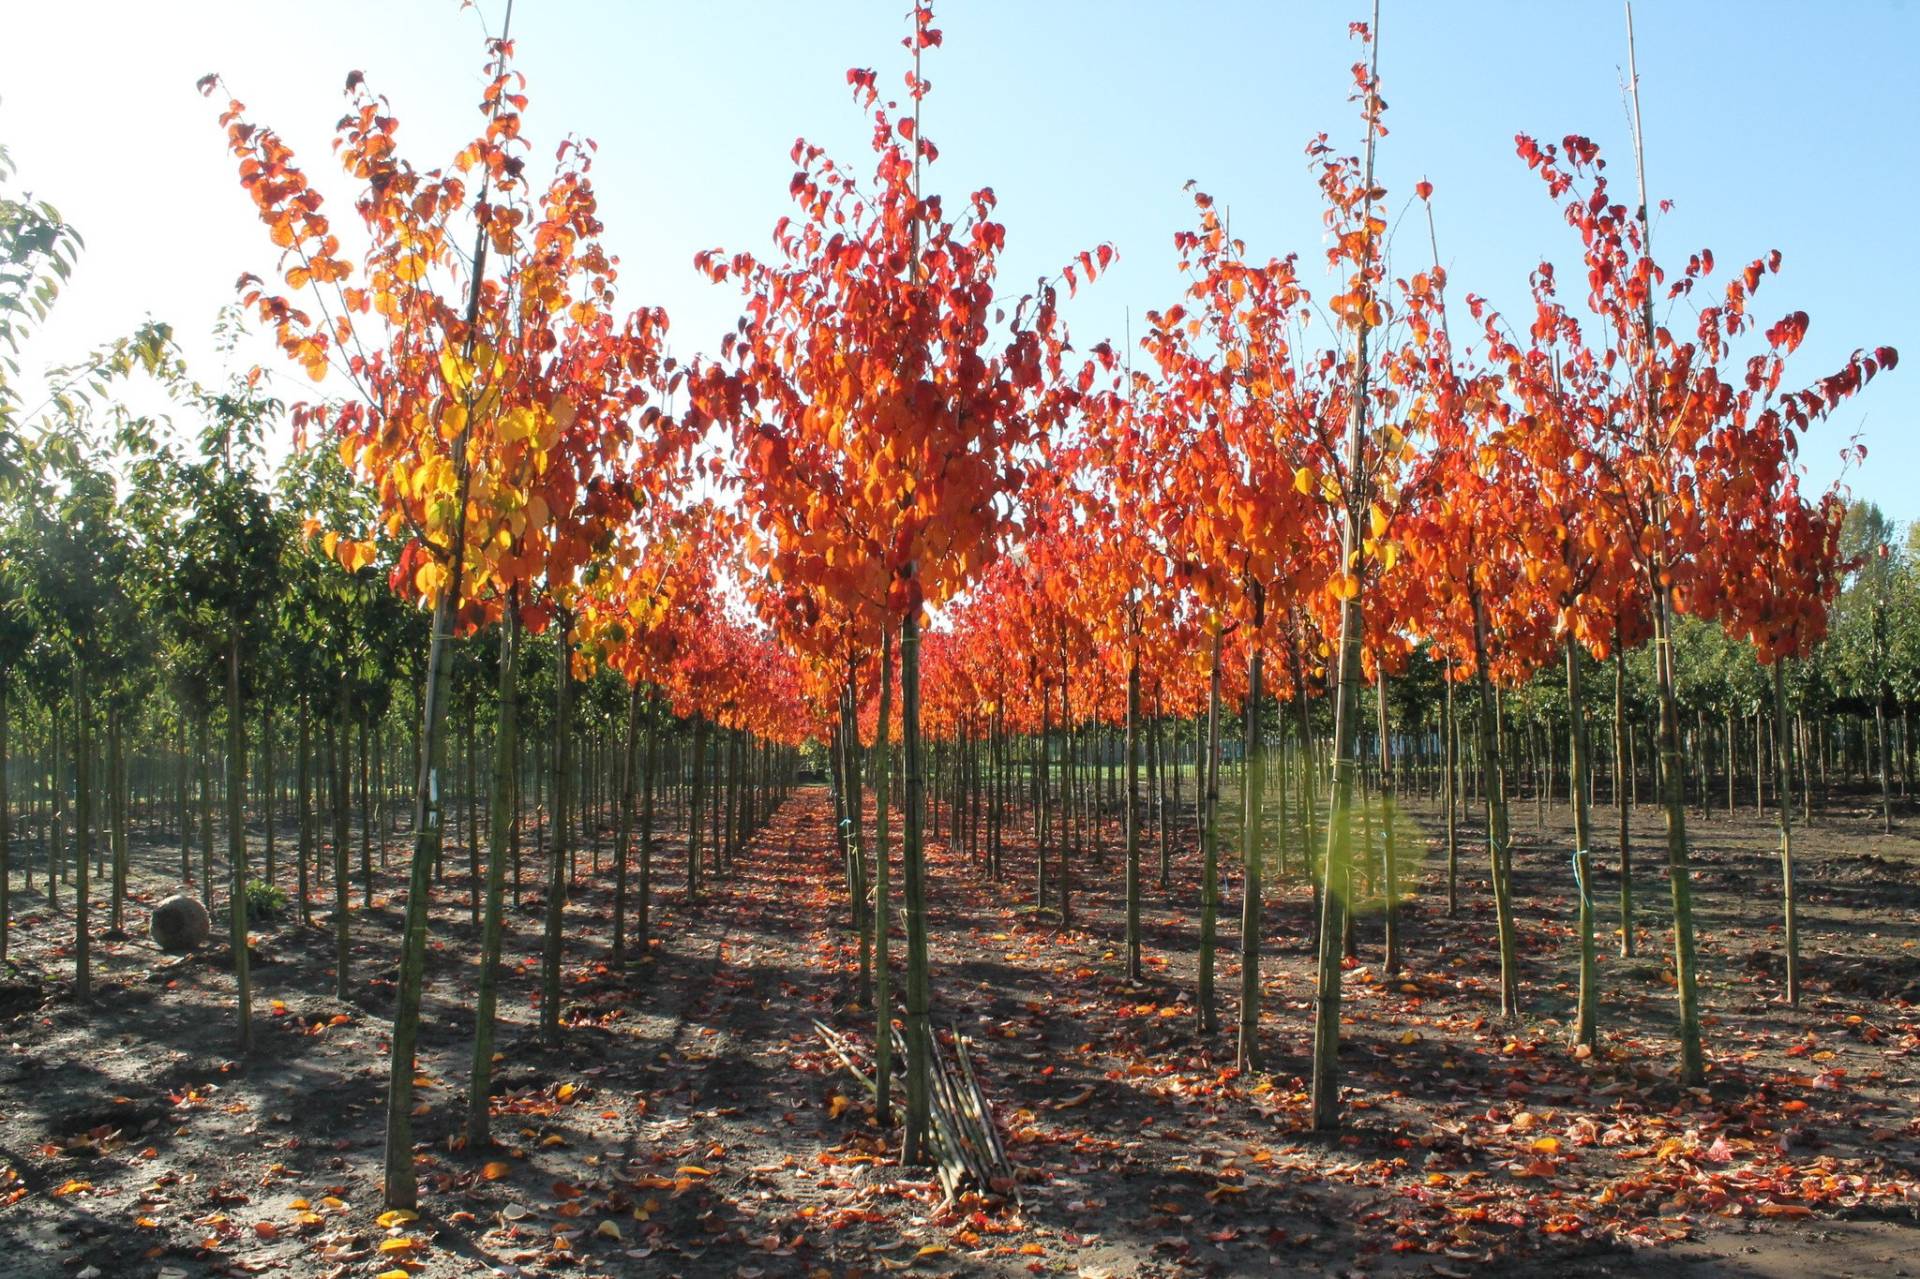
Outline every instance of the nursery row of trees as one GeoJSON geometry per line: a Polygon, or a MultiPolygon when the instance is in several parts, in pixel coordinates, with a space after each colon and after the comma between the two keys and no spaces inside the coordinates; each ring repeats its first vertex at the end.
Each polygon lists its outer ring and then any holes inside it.
{"type": "MultiPolygon", "coordinates": [[[[1514,318],[1448,280],[1425,182],[1396,204],[1375,176],[1385,130],[1377,21],[1353,24],[1359,148],[1311,139],[1306,162],[1323,200],[1328,295],[1295,255],[1252,252],[1203,192],[1172,246],[1185,283],[1132,350],[1070,342],[1061,307],[1113,262],[1097,244],[1013,299],[997,278],[1007,236],[987,187],[950,202],[928,192],[922,61],[943,37],[917,2],[900,98],[861,68],[847,82],[873,127],[870,175],[801,140],[770,254],[704,250],[695,268],[743,298],[740,324],[691,364],[667,355],[665,312],[622,305],[591,186],[592,146],[569,139],[536,182],[510,35],[492,39],[482,127],[447,166],[419,169],[400,152],[391,106],[355,73],[336,136],[356,250],[283,139],[207,78],[242,184],[281,256],[272,275],[242,279],[242,305],[319,390],[287,409],[296,456],[270,475],[259,442],[281,411],[257,373],[209,393],[154,326],[70,371],[31,413],[7,399],[5,678],[28,746],[8,813],[35,831],[43,876],[71,872],[76,991],[86,994],[94,829],[103,830],[119,926],[130,816],[180,839],[184,872],[214,901],[213,830],[223,830],[241,1045],[248,1040],[247,882],[289,878],[274,860],[274,814],[293,813],[297,909],[329,882],[344,990],[356,812],[363,884],[390,831],[406,832],[406,928],[392,1033],[386,1200],[413,1206],[412,1089],[430,898],[464,840],[468,908],[485,920],[469,1136],[483,1139],[503,905],[530,803],[545,873],[542,1032],[559,1036],[565,904],[581,851],[615,878],[615,957],[646,956],[654,832],[684,831],[686,894],[700,894],[706,849],[723,866],[819,746],[840,807],[846,917],[859,942],[858,996],[875,1010],[879,1119],[892,1122],[891,1031],[898,1013],[906,1042],[904,1159],[928,1157],[931,992],[925,850],[939,826],[997,876],[1009,829],[1031,834],[1035,903],[1068,923],[1109,809],[1120,815],[1127,971],[1142,975],[1144,863],[1156,811],[1163,880],[1187,812],[1201,869],[1198,1019],[1216,1029],[1218,916],[1238,872],[1239,1064],[1260,1067],[1262,903],[1276,872],[1311,880],[1318,904],[1313,1122],[1338,1126],[1340,981],[1363,897],[1378,909],[1388,971],[1406,954],[1398,801],[1433,792],[1447,814],[1451,906],[1465,809],[1476,808],[1499,933],[1501,1015],[1517,1015],[1523,996],[1508,878],[1521,788],[1572,806],[1581,975],[1575,1043],[1598,1039],[1596,803],[1646,796],[1664,810],[1681,1078],[1701,1079],[1687,809],[1771,794],[1780,829],[1788,999],[1798,995],[1790,830],[1829,789],[1871,776],[1887,823],[1912,774],[1908,713],[1920,690],[1915,554],[1876,513],[1803,488],[1799,439],[1898,358],[1880,347],[1803,386],[1786,374],[1809,317],[1760,318],[1755,295],[1782,263],[1769,252],[1720,279],[1710,250],[1661,266],[1645,184],[1624,200],[1586,137],[1514,144],[1572,233],[1586,292],[1570,305],[1546,260],[1514,318]],[[123,378],[152,379],[203,430],[195,451],[125,405],[123,378]],[[1389,223],[1412,216],[1426,243],[1393,259],[1389,223]],[[904,926],[904,989],[892,989],[895,892],[904,926]],[[249,804],[266,840],[248,851],[249,804]]],[[[13,250],[21,296],[44,306],[72,254],[62,238],[13,250]]],[[[1625,804],[1620,804],[1618,936],[1635,944],[1625,804]]]]}

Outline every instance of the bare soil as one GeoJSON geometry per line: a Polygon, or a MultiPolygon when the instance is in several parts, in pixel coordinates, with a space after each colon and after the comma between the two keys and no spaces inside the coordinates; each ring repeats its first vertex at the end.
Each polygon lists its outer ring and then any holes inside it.
{"type": "MultiPolygon", "coordinates": [[[[538,1044],[538,869],[511,920],[496,1093],[498,1149],[459,1149],[477,943],[460,854],[439,886],[420,1054],[422,1217],[383,1227],[378,1179],[405,842],[397,837],[368,909],[354,883],[352,999],[334,1001],[327,888],[308,927],[291,918],[255,929],[256,1050],[234,1058],[230,958],[219,939],[184,959],[163,955],[143,936],[147,907],[177,887],[177,849],[136,834],[132,937],[95,940],[96,995],[85,1005],[71,998],[70,918],[15,882],[14,964],[0,987],[0,1274],[26,1276],[526,1274],[730,1276],[1019,1275],[1466,1274],[1490,1266],[1575,1275],[1763,1275],[1919,1273],[1920,822],[1886,835],[1864,800],[1798,832],[1806,997],[1789,1009],[1780,993],[1777,828],[1750,810],[1693,824],[1696,906],[1711,1075],[1702,1091],[1677,1088],[1661,822],[1652,808],[1634,812],[1637,957],[1602,936],[1603,1049],[1582,1059],[1566,1047],[1575,973],[1566,813],[1517,805],[1515,881],[1525,1016],[1502,1024],[1484,852],[1463,828],[1460,913],[1447,917],[1438,811],[1406,804],[1397,834],[1406,863],[1405,971],[1381,973],[1378,918],[1363,899],[1359,958],[1346,972],[1348,1128],[1331,1141],[1304,1130],[1312,1008],[1311,888],[1294,876],[1270,885],[1264,931],[1262,1074],[1234,1071],[1239,883],[1224,875],[1217,1036],[1196,1033],[1197,857],[1182,847],[1164,891],[1147,852],[1147,980],[1124,979],[1118,835],[1077,867],[1073,928],[1031,909],[1032,846],[1017,829],[998,885],[941,841],[931,847],[936,1022],[971,1039],[1022,1180],[1018,1203],[992,1197],[947,1204],[925,1170],[901,1170],[861,1091],[811,1029],[814,1017],[868,1040],[824,790],[798,790],[700,906],[684,902],[677,842],[660,846],[655,946],[624,973],[608,965],[611,872],[586,853],[569,907],[564,1049],[538,1044]]],[[[1613,808],[1599,807],[1597,893],[1604,929],[1617,925],[1613,808]]]]}

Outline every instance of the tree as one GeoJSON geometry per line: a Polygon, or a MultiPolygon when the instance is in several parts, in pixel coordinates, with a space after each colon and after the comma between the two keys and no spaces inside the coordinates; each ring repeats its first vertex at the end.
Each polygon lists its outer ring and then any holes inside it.
{"type": "Polygon", "coordinates": [[[1881,797],[1883,830],[1891,831],[1892,812],[1885,710],[1891,693],[1894,602],[1903,567],[1895,542],[1895,524],[1874,504],[1856,501],[1847,506],[1839,534],[1838,553],[1851,568],[1844,601],[1847,624],[1842,629],[1840,658],[1853,695],[1872,710],[1881,797]]]}
{"type": "MultiPolygon", "coordinates": [[[[877,602],[886,626],[899,628],[905,778],[903,852],[907,922],[906,1037],[910,1057],[903,1160],[917,1164],[926,1158],[930,1042],[923,851],[920,624],[924,608],[952,597],[993,557],[1008,519],[1003,500],[1023,482],[1017,452],[1065,410],[1057,380],[1064,337],[1052,282],[1014,308],[1010,337],[991,336],[997,259],[1005,240],[990,188],[974,192],[958,220],[947,219],[940,198],[921,195],[921,171],[938,153],[918,126],[927,85],[919,70],[922,53],[942,42],[927,3],[912,8],[907,111],[881,98],[873,70],[852,69],[847,81],[874,123],[875,173],[868,188],[804,139],[792,151],[800,170],[790,187],[802,218],[781,220],[774,234],[784,265],[702,252],[696,264],[718,282],[735,276],[748,299],[746,316],[721,348],[732,369],[711,365],[695,380],[693,403],[699,415],[731,426],[743,457],[745,497],[769,544],[763,559],[778,582],[824,585],[834,595],[877,602]]],[[[1071,287],[1112,258],[1105,247],[1061,273],[1071,287]]]]}
{"type": "Polygon", "coordinates": [[[230,889],[228,906],[235,978],[239,1052],[245,1055],[252,1048],[251,987],[248,960],[248,857],[245,840],[247,740],[243,710],[243,672],[265,641],[272,616],[268,603],[279,593],[280,525],[275,518],[269,493],[256,482],[253,471],[264,429],[280,409],[277,403],[257,397],[244,383],[226,394],[197,396],[209,420],[201,442],[203,461],[187,468],[182,487],[194,496],[191,511],[178,533],[179,574],[175,582],[183,609],[202,612],[204,625],[219,634],[224,651],[227,758],[225,789],[230,889]]]}
{"type": "MultiPolygon", "coordinates": [[[[316,380],[336,372],[354,392],[351,400],[297,406],[296,429],[329,429],[345,462],[378,485],[386,533],[407,538],[394,572],[394,587],[433,609],[424,682],[407,924],[390,1065],[385,1201],[397,1209],[417,1203],[410,1134],[414,1048],[425,960],[427,901],[443,835],[439,800],[453,628],[497,616],[516,583],[544,575],[564,616],[578,568],[600,551],[631,487],[598,471],[638,426],[658,422],[660,411],[643,403],[660,368],[657,347],[665,316],[645,310],[617,323],[611,312],[614,265],[600,245],[586,144],[567,143],[544,194],[530,186],[520,122],[526,103],[505,31],[491,42],[484,129],[445,169],[417,171],[394,148],[397,120],[356,71],[346,81],[350,107],[335,137],[345,171],[364,185],[356,207],[372,239],[360,269],[344,258],[321,199],[276,133],[249,121],[236,100],[220,116],[246,187],[281,254],[284,283],[313,297],[317,319],[252,276],[243,279],[243,300],[274,328],[281,349],[316,380]],[[458,250],[466,218],[472,225],[472,253],[458,250]]],[[[373,543],[329,535],[327,549],[353,572],[374,558],[373,543]]]]}
{"type": "Polygon", "coordinates": [[[18,355],[33,326],[46,318],[77,261],[83,242],[77,230],[64,221],[53,204],[7,189],[16,176],[12,161],[4,145],[0,145],[0,341],[7,349],[0,353],[0,485],[10,481],[24,461],[19,452],[25,437],[20,433],[23,413],[13,380],[19,372],[18,355]]]}
{"type": "Polygon", "coordinates": [[[48,432],[35,443],[30,462],[32,488],[24,512],[26,537],[38,548],[23,592],[35,629],[59,647],[69,675],[75,805],[74,992],[80,1000],[91,999],[91,932],[89,875],[94,797],[91,696],[112,632],[105,622],[123,591],[130,559],[128,538],[119,511],[114,480],[87,434],[84,419],[72,419],[60,430],[48,432]]]}
{"type": "MultiPolygon", "coordinates": [[[[1611,200],[1598,147],[1588,138],[1569,135],[1558,148],[1519,134],[1516,152],[1539,175],[1581,239],[1597,333],[1596,360],[1611,376],[1604,448],[1610,462],[1591,496],[1609,507],[1649,591],[1659,714],[1659,774],[1666,819],[1680,1041],[1680,1078],[1691,1087],[1705,1077],[1696,990],[1694,933],[1673,635],[1675,614],[1706,607],[1695,592],[1696,568],[1716,521],[1727,519],[1724,495],[1734,491],[1742,451],[1720,446],[1726,432],[1754,418],[1776,415],[1784,426],[1801,429],[1856,392],[1898,357],[1890,348],[1855,352],[1841,369],[1804,390],[1778,395],[1782,364],[1754,356],[1735,372],[1735,339],[1757,330],[1750,301],[1766,275],[1779,271],[1779,251],[1755,259],[1727,285],[1722,300],[1701,306],[1691,339],[1655,321],[1656,300],[1667,274],[1653,257],[1630,27],[1629,89],[1632,97],[1639,200],[1634,210],[1611,200]]],[[[1689,295],[1713,273],[1713,254],[1704,250],[1690,256],[1684,272],[1664,290],[1668,299],[1689,295]]],[[[1770,348],[1791,350],[1805,324],[1793,320],[1766,331],[1770,348]]]]}
{"type": "MultiPolygon", "coordinates": [[[[1285,615],[1327,580],[1330,556],[1323,539],[1317,473],[1332,464],[1336,448],[1326,361],[1299,357],[1294,330],[1308,303],[1292,257],[1250,262],[1243,242],[1232,237],[1212,196],[1194,193],[1199,229],[1177,233],[1174,242],[1188,283],[1184,301],[1145,315],[1150,329],[1144,341],[1167,388],[1155,419],[1171,436],[1165,452],[1187,460],[1166,478],[1172,491],[1162,508],[1175,523],[1182,578],[1191,586],[1215,638],[1234,630],[1245,657],[1243,820],[1241,824],[1243,885],[1237,1059],[1243,1071],[1258,1065],[1259,969],[1264,864],[1261,844],[1265,754],[1261,709],[1268,677],[1265,662],[1270,617],[1285,615]]],[[[1201,1024],[1210,1023],[1211,949],[1203,904],[1201,1024]]],[[[1210,765],[1208,788],[1218,785],[1210,765]]]]}

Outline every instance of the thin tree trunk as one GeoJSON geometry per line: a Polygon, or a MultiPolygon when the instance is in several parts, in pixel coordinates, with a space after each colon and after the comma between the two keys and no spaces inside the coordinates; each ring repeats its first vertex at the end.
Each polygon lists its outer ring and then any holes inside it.
{"type": "Polygon", "coordinates": [[[248,948],[247,859],[245,844],[244,815],[246,764],[245,730],[240,698],[240,633],[237,623],[229,629],[226,692],[226,707],[228,722],[228,753],[226,795],[231,894],[229,913],[237,1002],[237,1051],[244,1057],[252,1048],[251,991],[248,948]]]}
{"type": "Polygon", "coordinates": [[[1220,730],[1220,693],[1223,633],[1216,630],[1213,640],[1205,753],[1197,780],[1203,793],[1201,913],[1198,985],[1196,998],[1198,1027],[1202,1033],[1211,1034],[1219,1030],[1214,995],[1217,919],[1219,902],[1217,821],[1220,730]]]}
{"type": "Polygon", "coordinates": [[[1444,678],[1444,699],[1442,715],[1443,755],[1442,797],[1445,810],[1445,828],[1447,871],[1447,913],[1449,918],[1457,917],[1458,907],[1458,829],[1457,814],[1458,766],[1458,732],[1454,706],[1454,683],[1451,660],[1444,678]]]}
{"type": "Polygon", "coordinates": [[[1071,855],[1077,823],[1074,798],[1075,782],[1075,736],[1071,714],[1070,677],[1064,647],[1062,653],[1062,755],[1060,781],[1060,824],[1055,885],[1060,921],[1063,927],[1071,925],[1071,855]]]}
{"type": "Polygon", "coordinates": [[[693,724],[691,751],[691,772],[689,798],[689,828],[686,865],[686,897],[690,905],[698,903],[701,896],[701,818],[705,787],[705,768],[707,733],[707,721],[704,716],[695,716],[693,724]]]}
{"type": "Polygon", "coordinates": [[[1574,830],[1573,871],[1576,885],[1579,937],[1579,983],[1574,1042],[1590,1049],[1598,1046],[1597,1020],[1598,996],[1595,947],[1595,914],[1593,894],[1588,801],[1588,743],[1580,675],[1580,646],[1570,631],[1564,638],[1570,722],[1570,797],[1574,830]]]}
{"type": "Polygon", "coordinates": [[[298,735],[297,792],[298,814],[297,889],[299,918],[303,928],[310,925],[310,861],[313,850],[312,807],[312,744],[309,700],[304,693],[297,699],[298,735]]]}
{"type": "MultiPolygon", "coordinates": [[[[926,873],[922,844],[923,779],[920,728],[919,616],[917,606],[911,607],[901,625],[902,734],[905,753],[905,808],[903,828],[903,864],[906,919],[907,969],[905,989],[906,1039],[908,1053],[907,1106],[902,1163],[913,1167],[925,1163],[929,1154],[931,1031],[929,1021],[929,982],[926,915],[926,873]]],[[[1063,864],[1061,887],[1063,914],[1068,892],[1063,864]]]]}
{"type": "Polygon", "coordinates": [[[1153,798],[1155,826],[1159,843],[1158,888],[1164,895],[1170,888],[1171,856],[1167,786],[1170,766],[1166,758],[1164,717],[1160,714],[1159,695],[1156,690],[1154,711],[1149,727],[1148,785],[1153,798]]]}
{"type": "Polygon", "coordinates": [[[1875,720],[1875,749],[1882,800],[1884,833],[1891,833],[1891,793],[1889,781],[1889,754],[1887,741],[1885,708],[1886,694],[1884,683],[1876,692],[1874,712],[1875,720]]]}
{"type": "Polygon", "coordinates": [[[876,1122],[884,1130],[892,1125],[892,1003],[890,957],[891,912],[889,850],[891,747],[890,743],[893,649],[892,627],[882,627],[880,686],[876,734],[876,830],[874,936],[874,981],[876,1122]]]}
{"type": "Polygon", "coordinates": [[[482,893],[482,872],[480,862],[478,803],[478,739],[476,723],[478,695],[477,691],[469,695],[466,718],[465,746],[466,778],[464,801],[464,836],[468,847],[469,905],[470,923],[477,926],[480,922],[480,901],[482,893]]]}
{"type": "Polygon", "coordinates": [[[75,998],[84,1002],[91,997],[89,893],[92,788],[89,773],[89,718],[86,689],[80,660],[77,653],[72,662],[73,748],[74,785],[75,945],[75,998]]]}
{"type": "MultiPolygon", "coordinates": [[[[1653,619],[1656,677],[1660,707],[1659,752],[1666,809],[1670,889],[1672,898],[1676,988],[1681,1038],[1681,1083],[1689,1087],[1698,1086],[1704,1077],[1695,976],[1694,934],[1691,911],[1691,892],[1682,783],[1670,587],[1663,582],[1668,568],[1657,548],[1648,572],[1653,619]]],[[[1642,254],[1652,255],[1644,169],[1644,156],[1630,0],[1627,11],[1630,90],[1634,144],[1640,201],[1636,216],[1640,224],[1642,254]]],[[[1659,438],[1658,388],[1652,366],[1655,335],[1652,293],[1648,290],[1642,308],[1642,339],[1649,363],[1646,388],[1645,425],[1649,437],[1659,438]]],[[[1665,520],[1664,502],[1656,502],[1655,525],[1665,520]]]]}
{"type": "Polygon", "coordinates": [[[1376,684],[1384,874],[1384,946],[1383,967],[1386,974],[1397,975],[1401,969],[1400,926],[1400,897],[1394,823],[1395,819],[1394,775],[1390,742],[1387,696],[1387,676],[1383,665],[1377,672],[1376,684]]]}
{"type": "Polygon", "coordinates": [[[648,724],[639,838],[640,852],[638,897],[636,902],[635,945],[643,962],[650,959],[652,891],[652,845],[659,766],[659,741],[662,715],[658,688],[650,686],[648,698],[648,724]]]}
{"type": "Polygon", "coordinates": [[[1800,996],[1799,973],[1799,949],[1794,868],[1792,846],[1790,735],[1788,731],[1785,688],[1785,656],[1776,656],[1772,664],[1775,718],[1777,806],[1780,830],[1780,858],[1784,931],[1786,997],[1790,1006],[1798,1006],[1800,996]]]}
{"type": "Polygon", "coordinates": [[[1030,764],[1031,772],[1030,785],[1034,803],[1033,821],[1035,841],[1035,911],[1045,911],[1047,902],[1047,849],[1052,837],[1049,754],[1051,699],[1047,685],[1042,683],[1037,691],[1041,707],[1040,731],[1034,739],[1030,764]]]}
{"type": "Polygon", "coordinates": [[[1625,677],[1624,654],[1616,645],[1614,653],[1614,701],[1613,744],[1616,774],[1615,798],[1618,809],[1620,943],[1621,957],[1632,957],[1635,951],[1629,803],[1636,802],[1637,784],[1625,713],[1625,677]],[[1623,766],[1626,770],[1625,786],[1621,785],[1618,773],[1623,766]]]}
{"type": "Polygon", "coordinates": [[[550,1048],[560,1044],[560,1010],[564,915],[572,833],[569,827],[567,771],[570,760],[571,720],[571,618],[563,618],[559,627],[555,673],[555,729],[552,786],[553,807],[542,959],[541,1037],[550,1048]]]}
{"type": "Polygon", "coordinates": [[[1243,775],[1241,989],[1237,1028],[1236,1059],[1240,1073],[1250,1073],[1259,1067],[1258,1023],[1260,1003],[1260,964],[1263,878],[1262,851],[1262,812],[1264,773],[1264,740],[1260,719],[1264,654],[1262,650],[1265,597],[1261,584],[1252,584],[1253,621],[1249,636],[1249,681],[1244,723],[1245,762],[1243,775]]]}
{"type": "Polygon", "coordinates": [[[349,792],[347,752],[344,743],[348,730],[347,684],[343,677],[336,685],[336,707],[327,729],[327,750],[331,776],[333,833],[332,862],[334,898],[334,921],[336,960],[335,998],[346,1000],[349,996],[349,921],[350,891],[348,882],[349,792]]]}
{"type": "Polygon", "coordinates": [[[360,828],[360,856],[363,908],[370,910],[373,906],[372,832],[374,823],[371,801],[371,762],[368,719],[364,714],[358,722],[359,751],[358,766],[360,828]]]}
{"type": "Polygon", "coordinates": [[[1508,876],[1510,835],[1504,773],[1505,761],[1496,744],[1493,692],[1488,667],[1485,608],[1477,587],[1470,588],[1474,627],[1476,677],[1479,699],[1478,731],[1483,793],[1486,800],[1491,880],[1495,902],[1500,964],[1500,1009],[1503,1019],[1513,1020],[1519,1012],[1516,945],[1508,876]]]}
{"type": "Polygon", "coordinates": [[[1140,676],[1138,648],[1129,655],[1124,743],[1126,757],[1124,810],[1125,832],[1125,910],[1126,973],[1130,980],[1138,981],[1142,978],[1140,827],[1139,760],[1140,676]]]}
{"type": "Polygon", "coordinates": [[[10,671],[0,667],[0,965],[6,964],[11,927],[11,814],[8,778],[10,711],[10,671]]]}
{"type": "MultiPolygon", "coordinates": [[[[125,936],[125,909],[128,875],[127,812],[122,717],[118,710],[109,714],[108,737],[108,758],[110,835],[109,840],[112,870],[110,914],[110,934],[117,938],[125,936]]],[[[4,787],[0,783],[0,808],[4,808],[4,787]]],[[[4,754],[0,751],[0,770],[4,770],[4,754]]]]}
{"type": "Polygon", "coordinates": [[[515,774],[517,758],[519,611],[517,589],[512,593],[502,626],[498,695],[498,727],[494,743],[489,801],[488,846],[481,961],[476,1002],[475,1040],[469,1082],[466,1134],[470,1148],[483,1149],[490,1140],[491,1079],[500,965],[504,936],[504,892],[510,834],[515,825],[515,774]]]}
{"type": "Polygon", "coordinates": [[[201,880],[203,904],[211,914],[213,902],[212,893],[212,860],[213,838],[212,805],[212,782],[210,772],[209,721],[210,711],[202,706],[198,719],[198,760],[201,836],[201,880]]]}
{"type": "Polygon", "coordinates": [[[641,706],[640,684],[636,679],[629,688],[627,724],[624,745],[621,754],[619,792],[617,798],[617,828],[615,848],[615,883],[611,947],[613,965],[617,968],[625,963],[625,930],[628,872],[634,811],[636,750],[641,706]]]}
{"type": "Polygon", "coordinates": [[[273,722],[271,701],[263,699],[261,747],[262,751],[260,787],[264,845],[264,879],[270,886],[275,882],[277,866],[274,815],[276,792],[273,762],[273,722]]]}

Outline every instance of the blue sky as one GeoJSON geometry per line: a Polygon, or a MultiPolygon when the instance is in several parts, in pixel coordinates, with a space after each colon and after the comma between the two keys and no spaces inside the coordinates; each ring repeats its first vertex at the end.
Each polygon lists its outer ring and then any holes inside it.
{"type": "MultiPolygon", "coordinates": [[[[954,195],[992,184],[1009,234],[1005,284],[1014,291],[1102,240],[1114,243],[1120,261],[1068,311],[1078,345],[1120,336],[1177,295],[1171,233],[1191,224],[1188,178],[1231,207],[1234,230],[1258,256],[1299,252],[1311,285],[1319,273],[1322,224],[1302,147],[1319,130],[1354,145],[1346,23],[1366,16],[1362,3],[1033,3],[950,0],[937,13],[948,42],[932,59],[925,129],[942,149],[931,186],[954,195]]],[[[28,355],[30,363],[69,359],[151,314],[171,321],[210,378],[212,320],[239,274],[274,262],[194,80],[217,69],[258,118],[281,129],[328,191],[347,196],[326,151],[346,72],[358,68],[394,103],[407,153],[423,166],[444,161],[473,129],[482,58],[480,19],[449,0],[183,1],[168,6],[71,0],[13,7],[0,48],[0,128],[28,188],[58,204],[89,244],[70,294],[28,355]]],[[[1814,325],[1793,369],[1805,381],[1832,370],[1854,346],[1897,345],[1909,359],[1805,442],[1813,481],[1836,477],[1838,450],[1857,432],[1870,455],[1846,480],[1901,521],[1920,517],[1920,240],[1912,228],[1920,197],[1920,91],[1914,86],[1920,7],[1910,0],[1821,4],[1648,1],[1636,13],[1652,195],[1675,203],[1655,231],[1656,247],[1676,266],[1692,248],[1712,247],[1723,271],[1775,247],[1785,268],[1760,294],[1766,316],[1804,308],[1814,325]]],[[[692,254],[709,246],[760,251],[788,205],[789,147],[801,133],[864,167],[867,135],[842,75],[853,64],[879,68],[883,87],[900,83],[906,1],[521,0],[514,22],[539,157],[566,131],[598,139],[597,183],[627,302],[668,308],[677,354],[711,351],[738,313],[736,296],[693,272],[692,254]]],[[[1569,260],[1573,236],[1512,150],[1513,133],[1589,135],[1613,157],[1616,184],[1629,183],[1623,11],[1617,0],[1471,4],[1386,0],[1381,69],[1390,110],[1379,166],[1395,209],[1421,176],[1433,181],[1440,243],[1457,295],[1471,289],[1516,314],[1526,306],[1526,271],[1543,255],[1569,260]]],[[[1425,248],[1413,233],[1399,243],[1396,267],[1417,269],[1425,248]]],[[[504,0],[481,0],[495,26],[504,0]]]]}

